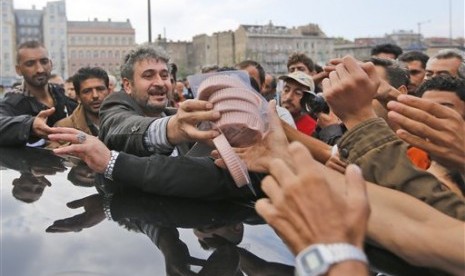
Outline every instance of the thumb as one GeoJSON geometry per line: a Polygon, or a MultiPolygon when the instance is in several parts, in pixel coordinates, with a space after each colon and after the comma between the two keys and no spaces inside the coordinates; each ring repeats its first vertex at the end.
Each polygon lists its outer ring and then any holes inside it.
{"type": "Polygon", "coordinates": [[[272,100],[268,103],[268,107],[267,112],[270,128],[271,129],[276,129],[276,128],[281,126],[279,115],[277,113],[276,104],[276,100],[272,100]]]}
{"type": "Polygon", "coordinates": [[[67,206],[72,209],[76,209],[80,207],[84,206],[84,200],[87,198],[82,198],[84,199],[80,199],[72,201],[67,203],[67,206]]]}
{"type": "Polygon", "coordinates": [[[52,115],[55,111],[55,107],[51,107],[53,108],[48,108],[50,109],[43,110],[38,113],[37,117],[46,118],[52,115]]]}
{"type": "Polygon", "coordinates": [[[362,174],[361,169],[357,165],[351,164],[347,166],[346,171],[345,177],[347,190],[347,195],[351,201],[351,205],[365,205],[368,199],[367,192],[366,184],[362,174]]]}

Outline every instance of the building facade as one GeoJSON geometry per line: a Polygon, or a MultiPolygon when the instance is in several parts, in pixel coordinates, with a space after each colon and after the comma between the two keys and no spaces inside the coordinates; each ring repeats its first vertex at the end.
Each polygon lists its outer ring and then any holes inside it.
{"type": "Polygon", "coordinates": [[[46,6],[43,11],[43,42],[49,51],[50,57],[53,62],[53,72],[65,78],[68,76],[68,69],[67,41],[66,37],[67,33],[67,22],[65,0],[59,0],[61,1],[47,2],[46,6]]]}
{"type": "Polygon", "coordinates": [[[110,18],[106,21],[99,21],[95,19],[92,21],[68,21],[67,25],[68,65],[68,75],[74,74],[79,68],[87,66],[97,66],[103,68],[109,73],[118,77],[120,74],[120,68],[123,58],[128,51],[134,48],[135,44],[135,31],[129,20],[122,22],[112,22],[110,18]]]}
{"type": "MultiPolygon", "coordinates": [[[[246,59],[252,59],[262,64],[266,71],[275,74],[283,74],[287,72],[286,66],[289,55],[295,52],[302,52],[308,55],[317,63],[324,64],[333,57],[334,47],[334,39],[326,36],[316,24],[310,24],[294,28],[289,28],[281,26],[275,26],[271,23],[266,25],[240,25],[236,31],[227,31],[214,33],[211,35],[201,34],[193,37],[192,46],[192,56],[188,56],[191,71],[199,72],[202,67],[211,65],[228,66],[232,66],[246,59]]],[[[166,42],[166,48],[169,48],[172,42],[166,42]]],[[[174,61],[179,57],[173,56],[174,61]]]]}
{"type": "Polygon", "coordinates": [[[13,7],[13,0],[1,0],[1,14],[0,39],[1,43],[0,64],[0,85],[5,86],[11,86],[16,80],[15,63],[16,53],[15,49],[16,45],[16,32],[15,34],[16,25],[13,7]]]}

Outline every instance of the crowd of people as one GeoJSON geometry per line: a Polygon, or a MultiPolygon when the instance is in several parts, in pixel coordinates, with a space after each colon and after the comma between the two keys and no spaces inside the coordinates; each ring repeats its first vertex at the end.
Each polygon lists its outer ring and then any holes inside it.
{"type": "MultiPolygon", "coordinates": [[[[320,69],[305,53],[295,53],[289,56],[286,75],[276,76],[266,72],[261,64],[253,60],[243,60],[233,67],[207,66],[202,69],[202,75],[243,69],[250,77],[248,85],[268,101],[267,119],[269,128],[262,140],[249,147],[234,149],[249,169],[252,185],[259,191],[255,209],[276,231],[296,256],[296,274],[301,275],[368,275],[369,271],[363,247],[365,242],[389,250],[411,264],[459,275],[465,274],[465,199],[465,58],[459,50],[445,49],[430,57],[421,52],[405,52],[396,45],[386,44],[373,47],[371,59],[361,61],[349,56],[332,60],[320,69]]],[[[52,77],[52,62],[45,47],[37,41],[28,41],[18,46],[16,71],[24,80],[0,100],[0,147],[32,146],[52,149],[57,154],[69,154],[80,158],[94,171],[101,174],[111,183],[121,183],[144,192],[173,196],[208,199],[237,198],[256,198],[249,190],[237,187],[218,152],[213,151],[211,156],[193,156],[189,153],[196,144],[211,145],[211,140],[220,134],[216,128],[198,128],[199,122],[219,120],[222,115],[210,102],[197,99],[188,82],[176,80],[177,68],[164,51],[151,45],[138,46],[125,56],[121,68],[121,83],[100,67],[83,67],[65,81],[58,76],[52,77]]]]}

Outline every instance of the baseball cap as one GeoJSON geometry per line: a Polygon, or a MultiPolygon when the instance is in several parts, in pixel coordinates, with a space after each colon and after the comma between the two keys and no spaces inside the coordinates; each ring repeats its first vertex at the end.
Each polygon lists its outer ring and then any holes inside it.
{"type": "Polygon", "coordinates": [[[284,81],[289,81],[287,80],[291,79],[307,87],[310,91],[314,91],[315,90],[315,86],[312,78],[308,75],[300,71],[296,71],[288,74],[286,75],[281,76],[278,78],[284,81]]]}

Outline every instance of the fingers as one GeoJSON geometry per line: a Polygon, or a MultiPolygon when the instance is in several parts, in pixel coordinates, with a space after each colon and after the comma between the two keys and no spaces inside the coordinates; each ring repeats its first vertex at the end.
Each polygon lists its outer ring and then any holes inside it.
{"type": "Polygon", "coordinates": [[[207,101],[198,100],[194,100],[190,99],[185,101],[180,104],[179,109],[181,109],[187,112],[200,111],[210,110],[213,108],[213,104],[207,101]]]}
{"type": "Polygon", "coordinates": [[[282,129],[282,128],[279,116],[277,113],[276,106],[276,100],[271,100],[268,104],[267,108],[267,112],[269,123],[270,130],[273,130],[282,129]]]}
{"type": "Polygon", "coordinates": [[[267,176],[262,180],[261,185],[263,192],[267,195],[271,202],[278,202],[283,199],[283,194],[280,187],[279,186],[278,182],[271,176],[267,176]]]}
{"type": "Polygon", "coordinates": [[[272,216],[276,213],[276,210],[274,206],[273,206],[268,198],[262,198],[258,200],[257,200],[255,204],[255,208],[258,214],[264,218],[266,220],[272,216]]]}
{"type": "Polygon", "coordinates": [[[450,108],[441,105],[428,100],[408,95],[400,95],[397,97],[397,101],[407,106],[413,107],[418,109],[423,110],[427,113],[430,114],[435,117],[442,118],[449,118],[451,117],[450,108]]]}
{"type": "Polygon", "coordinates": [[[397,136],[401,139],[405,141],[407,143],[412,146],[417,147],[429,153],[436,154],[437,154],[440,150],[438,146],[418,136],[414,135],[403,129],[400,129],[396,131],[397,136]]]}
{"type": "Polygon", "coordinates": [[[204,141],[212,139],[218,136],[221,133],[218,131],[213,129],[211,130],[200,130],[194,126],[190,125],[186,125],[183,130],[186,133],[190,140],[199,141],[204,141]]]}
{"type": "Polygon", "coordinates": [[[205,121],[214,121],[220,118],[220,112],[213,110],[213,104],[207,101],[195,100],[187,100],[182,102],[180,106],[177,114],[179,119],[189,123],[195,125],[200,122],[205,121]]]}
{"type": "MultiPolygon", "coordinates": [[[[289,185],[294,182],[296,177],[295,174],[291,168],[281,159],[273,159],[270,163],[270,175],[272,175],[276,181],[275,180],[277,186],[281,186],[285,187],[289,185]]],[[[263,181],[262,184],[263,186],[263,181]]]]}
{"type": "Polygon", "coordinates": [[[278,234],[296,255],[305,245],[299,234],[291,223],[283,217],[280,213],[270,201],[269,199],[263,198],[256,201],[255,208],[257,212],[269,225],[273,227],[278,234]]]}
{"type": "MultiPolygon", "coordinates": [[[[392,111],[387,113],[390,120],[398,124],[403,128],[406,127],[408,131],[410,126],[412,131],[418,131],[417,127],[421,127],[421,124],[424,124],[432,128],[440,130],[444,129],[444,125],[443,121],[431,114],[426,111],[419,108],[414,107],[398,102],[394,101],[390,101],[387,105],[388,109],[392,111]]],[[[449,108],[447,108],[450,114],[452,110],[449,108]]],[[[423,132],[423,129],[419,130],[423,132]]]]}
{"type": "Polygon", "coordinates": [[[83,146],[79,144],[72,144],[72,145],[59,148],[53,149],[53,151],[54,153],[59,155],[62,154],[76,155],[78,152],[83,151],[79,148],[83,146]]]}
{"type": "Polygon", "coordinates": [[[76,129],[72,128],[60,127],[54,127],[52,128],[51,129],[51,133],[56,134],[78,134],[80,131],[76,129]]]}
{"type": "Polygon", "coordinates": [[[305,146],[299,142],[292,142],[288,147],[288,148],[293,159],[294,168],[297,173],[298,174],[304,172],[310,172],[314,171],[318,168],[316,164],[318,163],[313,159],[313,158],[311,154],[305,146]]]}
{"type": "Polygon", "coordinates": [[[44,110],[40,111],[37,115],[37,117],[44,118],[46,118],[50,116],[55,112],[55,108],[54,107],[44,110]]]}
{"type": "Polygon", "coordinates": [[[55,141],[62,141],[69,142],[73,144],[78,144],[79,142],[77,135],[77,134],[81,132],[78,131],[77,133],[67,133],[53,134],[49,134],[48,137],[50,140],[55,141]]]}
{"type": "Polygon", "coordinates": [[[85,199],[88,197],[72,201],[67,203],[67,207],[71,208],[72,209],[80,208],[80,207],[84,206],[85,199]]]}
{"type": "Polygon", "coordinates": [[[345,179],[347,190],[347,194],[352,206],[355,205],[368,205],[368,200],[366,187],[366,183],[363,177],[361,169],[357,165],[351,164],[346,167],[345,179]]]}
{"type": "MultiPolygon", "coordinates": [[[[435,143],[441,143],[443,135],[440,130],[444,127],[439,126],[438,122],[433,123],[434,119],[427,119],[431,124],[424,123],[413,119],[411,119],[396,112],[390,111],[388,113],[388,118],[393,122],[397,124],[402,129],[416,136],[429,139],[435,143]],[[439,128],[439,130],[430,127],[430,125],[434,127],[439,128]]],[[[425,114],[426,117],[431,115],[425,114]]]]}
{"type": "Polygon", "coordinates": [[[227,169],[227,167],[223,159],[221,158],[217,158],[219,159],[215,159],[214,162],[215,165],[223,169],[227,169]]]}

